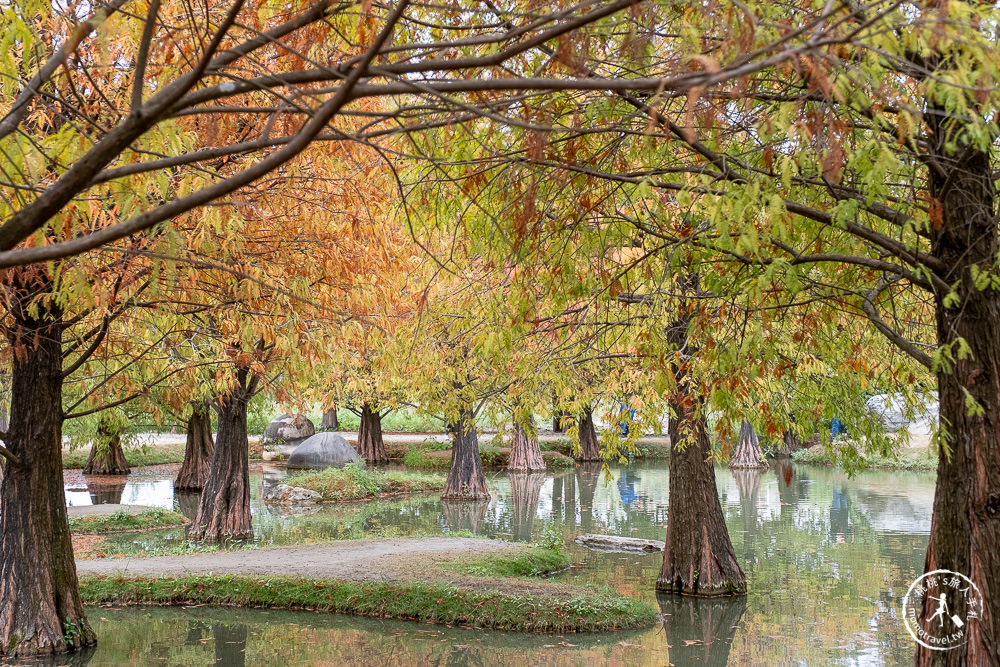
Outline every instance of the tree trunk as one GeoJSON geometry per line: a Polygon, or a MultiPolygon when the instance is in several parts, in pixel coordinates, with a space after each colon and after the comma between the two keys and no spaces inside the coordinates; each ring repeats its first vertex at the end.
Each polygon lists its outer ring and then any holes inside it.
{"type": "MultiPolygon", "coordinates": [[[[929,169],[931,201],[941,202],[942,220],[930,229],[932,253],[949,272],[941,278],[954,289],[957,298],[951,308],[944,305],[947,293],[935,294],[938,346],[953,346],[961,339],[969,353],[955,353],[953,363],[942,363],[937,372],[940,422],[948,440],[940,449],[934,505],[925,572],[944,569],[964,574],[978,587],[984,605],[979,619],[966,619],[965,645],[945,651],[917,646],[917,665],[1000,665],[1000,541],[1000,336],[1000,294],[994,288],[976,289],[971,267],[993,272],[998,252],[998,227],[992,167],[989,154],[962,144],[953,114],[939,109],[928,116],[933,140],[931,151],[938,163],[951,165],[945,174],[929,169]],[[959,145],[948,147],[957,137],[959,145]]],[[[925,594],[921,618],[924,629],[940,624],[931,620],[938,601],[925,594]]],[[[965,611],[965,601],[957,590],[948,589],[948,609],[965,611]]]]}
{"type": "Polygon", "coordinates": [[[202,490],[208,478],[212,459],[215,448],[211,425],[211,417],[208,406],[202,402],[193,403],[191,415],[188,420],[186,432],[186,445],[184,459],[174,484],[174,490],[198,491],[202,490]]]}
{"type": "Polygon", "coordinates": [[[730,469],[766,469],[768,465],[759,444],[758,437],[749,421],[743,419],[741,425],[737,445],[730,459],[729,465],[730,469]]]}
{"type": "Polygon", "coordinates": [[[121,433],[110,433],[107,426],[103,422],[99,425],[97,439],[92,445],[88,459],[83,470],[83,474],[127,475],[131,470],[124,453],[121,443],[121,433]]]}
{"type": "Polygon", "coordinates": [[[61,458],[62,438],[62,330],[59,313],[42,307],[37,319],[25,313],[28,298],[23,296],[12,305],[13,319],[6,332],[13,351],[11,415],[6,445],[18,462],[7,462],[0,493],[0,656],[62,653],[96,643],[96,637],[85,616],[80,596],[65,503],[61,458]]]}
{"type": "Polygon", "coordinates": [[[384,463],[388,460],[383,439],[381,423],[381,413],[366,402],[362,407],[362,411],[358,437],[358,453],[367,463],[372,464],[384,463]]]}
{"type": "Polygon", "coordinates": [[[521,424],[515,424],[514,433],[511,444],[511,451],[508,463],[508,470],[529,472],[534,471],[544,471],[546,467],[541,452],[534,421],[530,420],[527,429],[523,428],[521,424]]]}
{"type": "Polygon", "coordinates": [[[579,421],[578,428],[579,452],[574,451],[574,459],[578,462],[602,461],[599,443],[593,420],[592,410],[590,407],[586,407],[579,421]]]}
{"type": "Polygon", "coordinates": [[[669,461],[669,483],[668,516],[663,565],[655,588],[660,591],[702,596],[746,594],[746,579],[736,559],[717,493],[713,465],[709,458],[710,444],[704,419],[694,416],[692,406],[686,409],[677,403],[673,408],[683,417],[670,421],[669,430],[671,443],[680,443],[683,437],[679,428],[681,422],[691,424],[694,432],[683,450],[675,444],[669,461]]]}
{"type": "Polygon", "coordinates": [[[326,429],[335,431],[339,430],[339,422],[336,403],[329,409],[323,412],[321,423],[321,427],[326,429]]]}
{"type": "Polygon", "coordinates": [[[450,468],[442,495],[442,500],[487,500],[491,497],[486,486],[472,409],[464,409],[457,424],[450,424],[449,429],[453,434],[453,442],[450,468]]]}
{"type": "Polygon", "coordinates": [[[226,396],[219,399],[218,435],[208,477],[202,495],[198,512],[191,535],[192,539],[213,543],[229,540],[248,540],[253,538],[251,519],[248,464],[247,405],[250,393],[247,388],[247,371],[242,369],[238,371],[238,385],[226,396]]]}
{"type": "Polygon", "coordinates": [[[792,429],[784,431],[782,438],[782,445],[777,455],[784,458],[790,457],[792,453],[802,448],[804,444],[792,429]]]}

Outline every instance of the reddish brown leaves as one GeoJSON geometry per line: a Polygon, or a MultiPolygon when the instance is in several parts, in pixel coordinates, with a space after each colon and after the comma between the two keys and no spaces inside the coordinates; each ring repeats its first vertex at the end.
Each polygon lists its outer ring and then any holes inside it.
{"type": "Polygon", "coordinates": [[[929,218],[935,230],[940,230],[943,226],[943,207],[941,201],[935,198],[931,197],[928,209],[929,218]]]}

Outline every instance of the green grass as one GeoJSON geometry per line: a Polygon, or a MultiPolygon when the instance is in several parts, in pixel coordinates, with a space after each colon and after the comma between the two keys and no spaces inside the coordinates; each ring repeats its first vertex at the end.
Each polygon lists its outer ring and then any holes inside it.
{"type": "Polygon", "coordinates": [[[136,513],[131,513],[123,509],[107,515],[92,515],[69,518],[69,525],[71,532],[79,534],[96,534],[139,531],[176,527],[188,523],[187,518],[178,513],[160,508],[152,508],[136,513]]]}
{"type": "Polygon", "coordinates": [[[341,468],[330,468],[319,471],[294,473],[285,478],[284,483],[290,486],[302,487],[313,490],[321,494],[323,500],[341,502],[355,501],[385,495],[433,491],[443,489],[446,479],[443,475],[417,473],[405,471],[388,471],[370,470],[362,465],[352,464],[341,468]]]}
{"type": "Polygon", "coordinates": [[[188,540],[182,537],[169,542],[154,540],[120,540],[108,539],[92,547],[88,553],[93,554],[101,554],[99,558],[139,558],[161,556],[180,556],[194,554],[255,550],[261,547],[256,543],[231,541],[218,544],[206,544],[202,542],[188,540]]]}
{"type": "Polygon", "coordinates": [[[427,456],[426,452],[431,450],[423,448],[409,449],[404,455],[402,463],[408,467],[415,468],[436,469],[438,470],[450,468],[450,459],[443,457],[435,457],[427,456]]]}
{"type": "Polygon", "coordinates": [[[512,554],[502,554],[485,556],[447,563],[448,568],[465,574],[484,577],[537,577],[549,575],[566,569],[571,563],[563,552],[541,547],[533,547],[524,551],[512,554]]]}
{"type": "MultiPolygon", "coordinates": [[[[883,457],[874,454],[870,455],[860,454],[858,460],[860,464],[859,469],[878,469],[920,471],[933,471],[937,469],[938,463],[937,455],[927,449],[914,456],[883,457]]],[[[835,459],[834,453],[824,448],[813,448],[811,449],[801,449],[792,453],[791,458],[798,463],[841,467],[841,462],[835,459]]]]}
{"type": "Polygon", "coordinates": [[[287,577],[258,577],[209,575],[178,578],[80,577],[80,589],[84,601],[91,604],[155,604],[182,605],[201,604],[310,610],[491,629],[540,632],[613,631],[649,626],[656,622],[658,614],[651,605],[614,592],[583,589],[574,597],[558,597],[529,594],[513,594],[487,589],[468,590],[440,583],[383,581],[379,580],[349,581],[287,577]]]}

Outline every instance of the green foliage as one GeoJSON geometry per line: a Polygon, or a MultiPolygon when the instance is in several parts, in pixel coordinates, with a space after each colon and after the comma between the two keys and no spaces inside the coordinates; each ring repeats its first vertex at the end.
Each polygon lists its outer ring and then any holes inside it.
{"type": "Polygon", "coordinates": [[[150,508],[137,513],[130,512],[123,509],[107,515],[91,515],[69,518],[70,531],[79,534],[88,534],[142,531],[154,529],[175,527],[188,523],[188,519],[181,514],[160,508],[150,508]]]}
{"type": "Polygon", "coordinates": [[[504,630],[559,633],[572,632],[614,631],[647,626],[656,622],[658,614],[649,604],[614,592],[583,589],[572,595],[512,594],[480,587],[470,590],[439,583],[415,581],[406,582],[373,580],[349,581],[272,576],[258,577],[209,575],[204,576],[149,578],[83,576],[79,581],[84,602],[92,604],[160,604],[179,605],[208,604],[301,609],[387,618],[409,619],[421,622],[504,630]]]}
{"type": "Polygon", "coordinates": [[[421,448],[430,451],[446,451],[452,449],[452,443],[449,439],[443,441],[429,436],[422,441],[421,448]]]}
{"type": "Polygon", "coordinates": [[[405,466],[413,468],[446,469],[451,465],[447,458],[439,457],[429,457],[426,453],[428,450],[420,448],[408,450],[404,455],[403,462],[405,466]]]}
{"type": "Polygon", "coordinates": [[[480,455],[483,465],[487,467],[492,467],[497,464],[497,462],[500,456],[500,452],[490,443],[480,446],[480,455]]]}
{"type": "Polygon", "coordinates": [[[565,542],[562,534],[555,524],[546,524],[540,532],[538,544],[541,548],[551,551],[556,554],[563,555],[565,550],[565,542]]]}
{"type": "Polygon", "coordinates": [[[67,644],[67,648],[72,649],[75,645],[75,638],[78,634],[78,625],[68,617],[64,621],[63,626],[64,638],[67,644]]]}
{"type": "Polygon", "coordinates": [[[424,474],[396,470],[384,471],[367,469],[363,463],[353,463],[340,468],[328,468],[320,471],[298,472],[288,475],[283,482],[289,485],[306,488],[320,493],[323,500],[338,502],[347,502],[361,500],[379,496],[440,490],[444,488],[445,479],[442,475],[424,474]]]}
{"type": "MultiPolygon", "coordinates": [[[[275,409],[274,403],[266,397],[262,395],[257,395],[249,403],[247,407],[247,431],[248,435],[262,435],[269,424],[275,409]]],[[[212,411],[213,420],[216,414],[212,411]]]]}

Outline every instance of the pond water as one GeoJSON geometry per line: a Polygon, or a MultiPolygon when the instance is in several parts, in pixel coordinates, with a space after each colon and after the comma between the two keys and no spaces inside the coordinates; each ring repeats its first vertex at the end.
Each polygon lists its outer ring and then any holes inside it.
{"type": "MultiPolygon", "coordinates": [[[[490,632],[318,614],[251,610],[177,609],[94,609],[89,613],[102,642],[96,651],[76,657],[80,664],[427,664],[472,665],[506,663],[666,665],[735,665],[790,664],[894,665],[912,663],[915,645],[901,623],[900,600],[910,583],[923,572],[935,483],[931,473],[869,472],[850,478],[834,470],[781,463],[762,473],[716,469],[719,492],[736,553],[748,577],[750,592],[746,598],[718,600],[659,597],[652,590],[663,556],[596,552],[573,544],[573,537],[584,532],[663,539],[666,525],[668,471],[666,461],[614,467],[607,478],[596,465],[551,474],[495,475],[489,481],[492,498],[488,503],[443,503],[435,495],[289,510],[253,501],[254,527],[261,545],[386,536],[443,534],[457,531],[518,541],[538,540],[544,532],[561,532],[575,567],[556,578],[577,583],[606,585],[661,606],[663,622],[647,630],[621,634],[551,636],[490,632]]],[[[69,502],[128,502],[175,507],[192,518],[197,508],[197,494],[174,494],[167,481],[143,479],[109,491],[106,484],[92,493],[79,489],[67,492],[69,502]]],[[[183,541],[182,530],[116,537],[132,550],[183,541]]],[[[253,476],[253,497],[259,500],[261,487],[283,476],[281,467],[268,467],[253,476]]]]}

